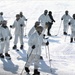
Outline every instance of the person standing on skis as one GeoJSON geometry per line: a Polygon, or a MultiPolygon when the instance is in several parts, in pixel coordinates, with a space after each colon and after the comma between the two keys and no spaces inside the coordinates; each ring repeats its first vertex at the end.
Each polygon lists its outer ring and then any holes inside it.
{"type": "Polygon", "coordinates": [[[1,36],[0,34],[1,39],[1,43],[0,56],[2,58],[4,58],[3,52],[4,54],[4,48],[5,50],[5,56],[9,58],[10,58],[10,54],[8,54],[9,48],[10,43],[9,45],[9,43],[12,38],[11,34],[8,27],[7,26],[7,21],[5,20],[3,20],[2,25],[0,30],[1,36]]]}
{"type": "Polygon", "coordinates": [[[45,28],[46,23],[50,22],[51,24],[51,18],[50,20],[48,13],[47,15],[48,11],[49,10],[45,10],[43,14],[38,18],[38,20],[41,24],[42,27],[45,28]]]}
{"type": "Polygon", "coordinates": [[[35,32],[37,27],[39,27],[40,23],[41,22],[36,21],[35,24],[30,30],[28,34],[29,39],[31,35],[35,32]]]}
{"type": "Polygon", "coordinates": [[[63,20],[63,34],[66,35],[67,35],[67,32],[69,27],[68,23],[71,19],[71,17],[68,13],[68,11],[65,11],[65,13],[62,17],[61,20],[63,20]]]}
{"type": "MultiPolygon", "coordinates": [[[[25,66],[25,70],[27,73],[28,75],[30,71],[29,69],[29,67],[34,61],[34,74],[32,75],[37,75],[35,74],[40,75],[40,72],[38,71],[39,63],[41,52],[41,46],[43,42],[43,36],[41,35],[43,30],[43,27],[39,26],[39,28],[38,26],[36,30],[30,37],[28,43],[29,47],[28,51],[27,55],[28,53],[28,58],[26,63],[25,66]]],[[[48,44],[47,42],[46,44],[48,44]]]]}
{"type": "Polygon", "coordinates": [[[25,16],[24,17],[23,12],[20,12],[20,18],[24,21],[26,21],[25,24],[25,32],[24,30],[25,33],[25,37],[26,35],[26,27],[27,20],[25,16]]]}
{"type": "Polygon", "coordinates": [[[71,32],[70,43],[72,43],[74,38],[74,42],[75,40],[75,14],[73,14],[73,18],[70,20],[69,25],[71,25],[71,32]]]}
{"type": "Polygon", "coordinates": [[[23,15],[23,12],[20,12],[20,18],[24,20],[25,21],[27,21],[26,17],[23,15]]]}
{"type": "MultiPolygon", "coordinates": [[[[40,22],[36,21],[35,24],[31,29],[28,34],[29,39],[31,35],[36,31],[37,27],[38,27],[40,26],[40,22]]],[[[43,30],[41,35],[43,36],[43,39],[45,39],[45,34],[44,33],[45,31],[48,27],[48,23],[46,23],[45,28],[43,30]]],[[[41,57],[40,55],[40,59],[43,59],[42,55],[41,57]]]]}
{"type": "Polygon", "coordinates": [[[13,24],[14,25],[10,25],[11,28],[15,28],[15,36],[13,49],[17,49],[18,38],[20,38],[20,45],[21,43],[20,49],[23,49],[23,37],[24,27],[25,25],[23,20],[21,19],[19,14],[16,15],[16,19],[13,24]]]}
{"type": "Polygon", "coordinates": [[[54,20],[52,15],[52,11],[49,11],[49,15],[48,13],[50,20],[51,18],[51,22],[48,22],[49,26],[48,24],[48,30],[47,34],[50,36],[51,36],[50,29],[52,28],[53,22],[55,22],[55,20],[54,20]]]}

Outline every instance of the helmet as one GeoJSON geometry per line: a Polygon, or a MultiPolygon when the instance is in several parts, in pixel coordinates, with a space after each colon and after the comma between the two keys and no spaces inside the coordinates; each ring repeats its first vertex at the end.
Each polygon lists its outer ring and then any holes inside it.
{"type": "Polygon", "coordinates": [[[41,23],[37,21],[36,20],[35,25],[39,25],[41,23]]]}
{"type": "Polygon", "coordinates": [[[0,15],[3,15],[3,12],[0,12],[0,15]]]}
{"type": "Polygon", "coordinates": [[[49,10],[44,10],[45,13],[49,12],[47,11],[49,10]]]}
{"type": "Polygon", "coordinates": [[[20,15],[18,14],[16,14],[16,17],[20,17],[20,15]]]}
{"type": "Polygon", "coordinates": [[[75,19],[75,14],[73,14],[73,18],[75,19]]]}
{"type": "Polygon", "coordinates": [[[52,14],[52,11],[49,11],[49,14],[52,14]]]}

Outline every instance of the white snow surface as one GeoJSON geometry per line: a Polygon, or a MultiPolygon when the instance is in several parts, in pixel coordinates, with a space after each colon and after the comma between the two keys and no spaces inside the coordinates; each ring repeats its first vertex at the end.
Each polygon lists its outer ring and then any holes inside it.
{"type": "MultiPolygon", "coordinates": [[[[75,41],[74,43],[70,43],[70,36],[64,36],[63,33],[63,23],[61,23],[61,16],[64,14],[65,10],[69,10],[69,14],[72,16],[74,14],[75,10],[75,1],[73,0],[0,0],[0,11],[4,12],[4,19],[7,20],[8,20],[8,26],[12,25],[15,19],[15,15],[21,11],[22,11],[25,16],[28,20],[26,24],[26,33],[27,35],[29,31],[34,24],[36,20],[37,21],[38,18],[44,11],[46,9],[53,12],[53,16],[56,22],[54,23],[52,27],[51,32],[52,35],[56,35],[58,32],[60,24],[61,24],[61,26],[60,31],[58,36],[53,36],[48,39],[50,44],[49,45],[50,58],[52,59],[51,63],[51,67],[50,68],[48,53],[47,46],[45,50],[45,48],[43,45],[42,49],[42,53],[41,55],[42,55],[44,60],[40,60],[39,66],[39,70],[41,73],[41,75],[48,75],[46,74],[51,75],[75,75],[75,41]],[[47,50],[47,58],[46,56],[46,52],[47,50]]],[[[12,49],[12,48],[14,44],[13,45],[14,37],[14,29],[10,29],[12,34],[13,38],[10,42],[10,52],[9,52],[11,55],[11,60],[4,59],[0,59],[0,75],[20,75],[21,72],[24,67],[24,66],[26,62],[26,55],[28,48],[28,43],[27,45],[28,39],[27,37],[24,37],[24,50],[17,51],[12,49]]],[[[34,68],[32,63],[32,65],[30,67],[31,73],[33,73],[34,68]]],[[[20,46],[19,42],[18,41],[18,50],[20,46]]],[[[70,26],[68,32],[70,35],[70,26]]],[[[25,75],[24,73],[23,75],[25,75]]]]}

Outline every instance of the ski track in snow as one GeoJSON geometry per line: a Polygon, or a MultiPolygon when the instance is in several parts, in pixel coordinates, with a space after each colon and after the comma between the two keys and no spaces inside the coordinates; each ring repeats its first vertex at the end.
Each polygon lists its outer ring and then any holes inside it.
{"type": "MultiPolygon", "coordinates": [[[[74,5],[75,7],[75,1],[68,0],[64,1],[66,0],[61,1],[57,0],[58,1],[46,0],[48,1],[44,0],[31,0],[33,1],[29,0],[0,0],[0,11],[3,11],[4,13],[4,19],[8,20],[8,26],[12,25],[15,19],[15,15],[21,11],[23,11],[24,14],[28,20],[27,22],[26,29],[26,33],[27,35],[29,31],[34,24],[36,20],[37,22],[38,17],[42,14],[45,9],[47,9],[53,11],[53,14],[54,18],[56,21],[52,27],[51,31],[52,35],[53,35],[57,34],[60,24],[60,20],[62,15],[63,15],[65,10],[67,9],[70,10],[70,13],[71,17],[74,11],[75,13],[75,9],[71,9],[74,8],[75,8],[74,5]]],[[[63,33],[62,29],[63,31],[63,26],[61,26],[60,31],[58,35],[59,36],[52,36],[48,38],[50,39],[48,39],[50,43],[49,46],[50,58],[52,59],[51,64],[51,71],[50,69],[48,53],[47,46],[45,50],[45,47],[42,47],[42,55],[44,59],[45,60],[41,60],[39,66],[39,70],[41,73],[41,75],[75,75],[75,42],[71,44],[70,42],[69,44],[70,38],[70,36],[63,36],[63,33]],[[46,50],[47,52],[47,58],[46,55],[46,50]]],[[[14,39],[10,41],[11,42],[10,45],[10,52],[9,52],[11,55],[11,60],[4,59],[0,59],[0,75],[20,75],[21,72],[26,62],[26,55],[28,47],[27,42],[28,42],[28,38],[26,37],[24,37],[24,50],[21,50],[19,49],[20,45],[18,42],[18,47],[19,51],[13,50],[12,49],[14,39]]],[[[30,67],[31,73],[33,73],[33,63],[30,67]]],[[[14,29],[10,29],[13,36],[13,38],[14,38],[14,33],[14,29]]],[[[70,33],[70,28],[69,31],[68,33],[70,33]]],[[[25,75],[25,73],[22,74],[25,75]]]]}

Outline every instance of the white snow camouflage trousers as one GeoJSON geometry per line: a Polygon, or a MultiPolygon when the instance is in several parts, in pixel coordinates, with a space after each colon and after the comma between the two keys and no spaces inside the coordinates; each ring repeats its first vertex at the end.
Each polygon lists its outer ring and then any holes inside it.
{"type": "Polygon", "coordinates": [[[39,65],[40,55],[31,54],[28,58],[26,63],[25,66],[26,67],[28,67],[29,69],[29,67],[34,61],[34,69],[38,69],[39,65]]]}
{"type": "Polygon", "coordinates": [[[0,48],[0,53],[5,53],[3,52],[8,53],[9,49],[9,41],[4,41],[0,43],[1,47],[0,48]],[[4,50],[5,48],[5,52],[4,50]]]}

